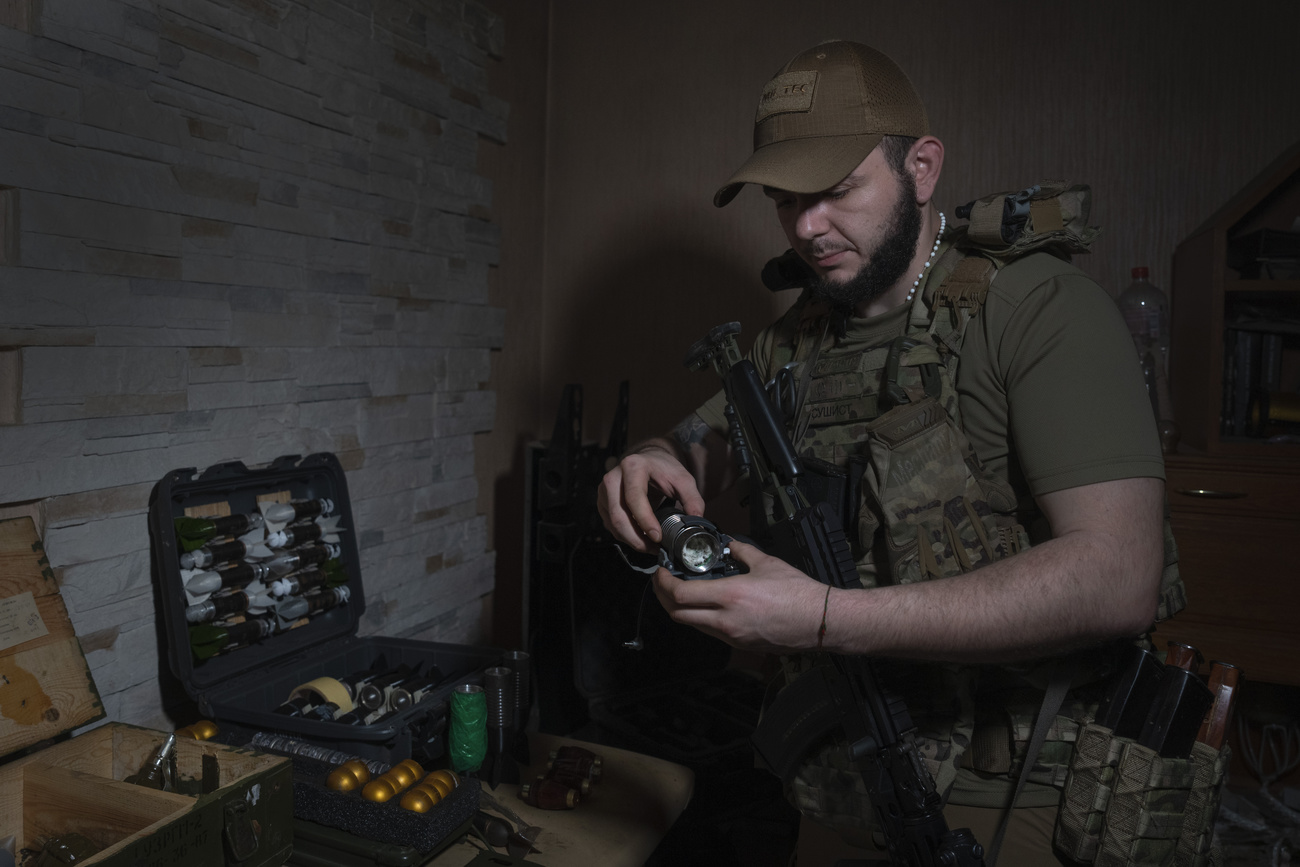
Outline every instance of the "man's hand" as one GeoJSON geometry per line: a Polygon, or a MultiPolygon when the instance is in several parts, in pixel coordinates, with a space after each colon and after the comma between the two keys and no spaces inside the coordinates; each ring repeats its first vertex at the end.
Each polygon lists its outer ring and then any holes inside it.
{"type": "Polygon", "coordinates": [[[704,512],[704,501],[698,489],[695,478],[682,463],[669,441],[655,438],[639,446],[604,476],[598,490],[598,509],[605,527],[620,541],[639,551],[648,552],[654,550],[661,538],[661,532],[649,494],[651,487],[671,499],[679,500],[687,514],[699,516],[704,512]]]}
{"type": "Polygon", "coordinates": [[[697,628],[735,647],[771,652],[788,652],[815,648],[828,588],[776,557],[769,556],[754,546],[732,540],[731,553],[750,570],[747,574],[708,580],[681,580],[661,567],[654,576],[654,589],[659,600],[674,621],[697,628]]]}
{"type": "Polygon", "coordinates": [[[1054,537],[1021,553],[972,572],[940,580],[865,590],[830,590],[798,570],[752,546],[732,541],[732,554],[751,570],[748,574],[710,580],[679,580],[661,568],[653,578],[657,597],[675,621],[695,627],[736,647],[788,651],[816,648],[823,608],[827,604],[825,650],[836,653],[966,662],[1000,662],[1029,659],[1132,635],[1148,628],[1155,613],[1163,558],[1161,529],[1163,484],[1159,479],[1133,478],[1093,484],[1042,495],[1040,502],[1052,525],[1054,537]]]}
{"type": "Polygon", "coordinates": [[[682,420],[668,436],[650,439],[631,450],[620,463],[605,475],[598,490],[598,508],[605,527],[620,541],[641,552],[652,552],[662,537],[660,527],[654,516],[655,503],[650,502],[650,488],[681,504],[686,514],[703,516],[706,497],[713,497],[733,483],[735,476],[729,443],[693,413],[682,420]]]}

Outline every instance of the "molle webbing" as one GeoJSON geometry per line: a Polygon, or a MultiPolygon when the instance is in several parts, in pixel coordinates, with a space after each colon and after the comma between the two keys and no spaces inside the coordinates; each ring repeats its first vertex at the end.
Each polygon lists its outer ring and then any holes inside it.
{"type": "Polygon", "coordinates": [[[1228,748],[1218,751],[1201,742],[1195,743],[1189,758],[1161,758],[1157,753],[1094,723],[1081,729],[1065,786],[1054,839],[1056,849],[1077,863],[1108,867],[1208,867],[1219,863],[1219,853],[1212,844],[1213,820],[1229,759],[1228,748]]]}
{"type": "Polygon", "coordinates": [[[1157,622],[1165,621],[1187,606],[1185,587],[1180,576],[1178,551],[1170,520],[1168,502],[1166,498],[1163,528],[1163,540],[1164,562],[1162,574],[1159,605],[1156,617],[1157,622]]]}
{"type": "Polygon", "coordinates": [[[993,262],[978,256],[964,256],[934,293],[933,304],[936,309],[947,308],[973,316],[977,314],[982,306],[995,270],[993,262]]]}
{"type": "Polygon", "coordinates": [[[970,212],[968,235],[974,242],[1000,246],[1004,243],[1002,237],[1003,215],[1003,193],[991,199],[987,197],[974,203],[970,212]]]}
{"type": "Polygon", "coordinates": [[[1090,213],[1090,187],[1061,180],[1044,180],[1019,192],[1005,192],[983,197],[959,208],[958,215],[968,210],[969,226],[965,227],[967,240],[992,258],[1005,263],[1034,250],[1043,250],[1065,258],[1074,253],[1086,252],[1100,230],[1087,224],[1090,213]]]}

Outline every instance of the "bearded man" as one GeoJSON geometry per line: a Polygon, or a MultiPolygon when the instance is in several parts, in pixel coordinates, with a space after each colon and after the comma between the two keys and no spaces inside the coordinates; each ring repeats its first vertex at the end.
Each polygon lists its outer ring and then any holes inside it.
{"type": "MultiPolygon", "coordinates": [[[[956,493],[935,490],[933,509],[893,510],[878,487],[864,481],[859,514],[848,529],[862,589],[832,589],[756,547],[736,542],[732,551],[749,572],[712,581],[682,581],[660,568],[653,589],[672,618],[740,647],[782,654],[786,679],[797,678],[819,652],[887,658],[890,686],[904,696],[941,795],[949,828],[970,827],[987,846],[1018,782],[1012,771],[1042,710],[1045,682],[1065,671],[1071,689],[1058,712],[1063,720],[1084,716],[1118,647],[1182,606],[1182,587],[1168,561],[1163,522],[1164,469],[1156,428],[1129,336],[1111,298],[1079,269],[1044,251],[990,263],[959,243],[964,237],[932,203],[945,155],[913,86],[890,58],[860,43],[827,42],[799,54],[764,89],[755,119],[755,152],[714,196],[723,207],[747,184],[758,185],[772,202],[791,249],[808,271],[798,303],[759,335],[748,355],[764,378],[792,364],[800,382],[796,450],[850,472],[870,475],[885,407],[883,370],[891,347],[904,336],[930,339],[938,358],[936,454],[969,471],[956,493]],[[938,304],[971,276],[980,284],[975,312],[960,323],[938,304]]],[[[638,551],[654,551],[661,535],[654,509],[660,499],[676,500],[692,516],[736,480],[721,393],[664,435],[636,446],[602,479],[598,507],[611,534],[638,551]]],[[[838,856],[864,857],[878,844],[865,791],[828,745],[808,756],[788,794],[803,814],[798,864],[829,864],[838,856]]],[[[1069,750],[1049,737],[1016,796],[1000,864],[1057,864],[1050,842],[1069,750]]]]}

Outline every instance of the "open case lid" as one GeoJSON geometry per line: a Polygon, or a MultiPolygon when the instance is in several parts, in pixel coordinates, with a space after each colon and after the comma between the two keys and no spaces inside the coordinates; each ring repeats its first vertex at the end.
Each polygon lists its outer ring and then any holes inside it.
{"type": "Polygon", "coordinates": [[[0,755],[8,755],[100,719],[106,715],[32,518],[22,517],[0,522],[0,755]]]}
{"type": "Polygon", "coordinates": [[[156,484],[150,496],[149,521],[154,575],[160,586],[163,610],[159,613],[166,627],[169,665],[193,699],[199,700],[208,689],[254,670],[260,670],[327,644],[355,636],[365,605],[360,576],[356,529],[342,465],[332,453],[317,453],[308,456],[284,455],[264,468],[250,470],[241,461],[214,465],[200,473],[192,468],[173,470],[156,484]],[[191,652],[186,610],[187,602],[180,567],[180,549],[174,525],[175,517],[257,513],[260,501],[305,501],[325,498],[333,502],[333,515],[339,516],[339,561],[347,576],[348,601],[312,616],[307,623],[199,662],[191,652]]]}

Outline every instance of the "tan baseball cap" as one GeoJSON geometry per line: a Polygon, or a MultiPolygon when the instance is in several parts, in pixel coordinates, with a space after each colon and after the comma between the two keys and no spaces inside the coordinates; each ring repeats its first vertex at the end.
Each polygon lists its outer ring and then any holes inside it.
{"type": "Polygon", "coordinates": [[[765,87],[758,103],[754,131],[754,153],[713,197],[717,208],[728,204],[747,182],[794,192],[810,193],[828,189],[850,174],[887,134],[920,137],[929,133],[926,111],[911,82],[897,65],[883,53],[859,43],[830,40],[803,52],[787,63],[765,87]]]}

